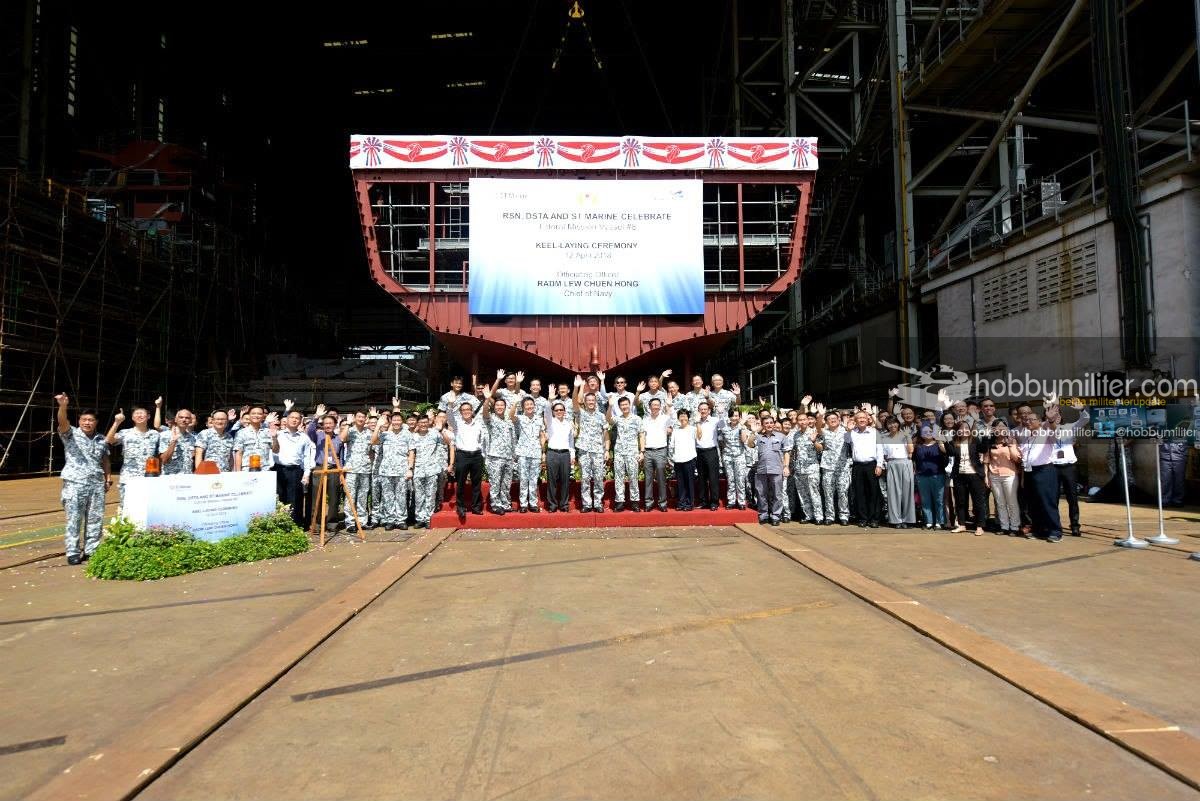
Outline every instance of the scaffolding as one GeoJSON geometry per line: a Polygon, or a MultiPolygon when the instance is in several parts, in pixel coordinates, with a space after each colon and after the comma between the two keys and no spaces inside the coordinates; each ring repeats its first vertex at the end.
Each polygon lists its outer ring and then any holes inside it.
{"type": "MultiPolygon", "coordinates": [[[[720,358],[754,361],[790,345],[799,354],[813,337],[890,309],[898,310],[896,337],[905,345],[898,358],[908,365],[936,359],[937,337],[921,334],[938,312],[925,285],[989,253],[1057,226],[1071,217],[1108,206],[1129,207],[1141,188],[1166,176],[1199,170],[1194,69],[1198,36],[1191,11],[1137,0],[1088,5],[1082,0],[786,0],[765,5],[733,0],[730,19],[731,115],[724,128],[775,131],[796,127],[820,130],[823,165],[814,189],[810,238],[790,310],[767,310],[753,330],[720,358]],[[1137,80],[1130,83],[1121,65],[1135,54],[1139,57],[1137,80]],[[1094,86],[1112,94],[1101,108],[1094,86]]],[[[1120,286],[1138,284],[1137,247],[1132,247],[1120,286]]],[[[1135,322],[1146,299],[1135,294],[1122,298],[1135,322]]],[[[1144,361],[1145,342],[1136,356],[1130,343],[1129,363],[1144,361]]]]}
{"type": "Polygon", "coordinates": [[[241,398],[242,382],[261,373],[264,345],[276,343],[276,316],[288,277],[268,273],[259,257],[235,231],[194,213],[168,226],[147,226],[144,221],[123,214],[107,195],[50,181],[34,181],[15,172],[0,173],[0,476],[48,474],[61,467],[61,448],[55,449],[53,394],[68,392],[73,416],[82,408],[95,408],[104,426],[118,407],[148,406],[161,394],[168,408],[194,405],[203,411],[241,398]]]}

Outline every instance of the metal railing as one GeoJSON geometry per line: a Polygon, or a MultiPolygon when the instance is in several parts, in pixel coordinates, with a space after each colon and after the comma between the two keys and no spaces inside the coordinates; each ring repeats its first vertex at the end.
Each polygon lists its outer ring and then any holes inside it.
{"type": "MultiPolygon", "coordinates": [[[[935,241],[927,242],[913,274],[913,281],[918,282],[952,270],[957,263],[971,263],[978,255],[1022,238],[1049,221],[1058,222],[1085,209],[1096,208],[1105,202],[1106,194],[1101,153],[1097,149],[1024,186],[997,192],[960,224],[935,241]]],[[[1139,125],[1137,137],[1138,178],[1144,179],[1153,173],[1194,163],[1193,128],[1197,122],[1190,120],[1190,106],[1186,101],[1139,125]],[[1169,125],[1166,131],[1148,126],[1169,125]]]]}

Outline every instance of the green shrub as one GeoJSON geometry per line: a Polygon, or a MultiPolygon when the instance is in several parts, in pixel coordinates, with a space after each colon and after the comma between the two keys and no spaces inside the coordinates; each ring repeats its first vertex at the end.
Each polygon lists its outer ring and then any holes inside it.
{"type": "Polygon", "coordinates": [[[293,522],[288,507],[280,505],[273,514],[256,516],[251,520],[246,533],[214,542],[199,540],[191,533],[178,528],[160,527],[140,529],[125,517],[113,518],[106,527],[105,537],[87,564],[86,573],[95,578],[129,580],[146,580],[170,577],[232,564],[293,555],[308,550],[310,543],[307,534],[293,522]]]}

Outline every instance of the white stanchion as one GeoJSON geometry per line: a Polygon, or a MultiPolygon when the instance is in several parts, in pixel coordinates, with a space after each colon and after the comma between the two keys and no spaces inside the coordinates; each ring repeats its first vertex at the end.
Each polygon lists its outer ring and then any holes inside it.
{"type": "Polygon", "coordinates": [[[1118,442],[1123,481],[1124,495],[1127,517],[1127,538],[1115,540],[1113,544],[1120,547],[1139,549],[1149,548],[1149,542],[1135,536],[1133,528],[1132,511],[1129,490],[1129,480],[1125,449],[1125,443],[1123,438],[1118,438],[1118,442]]]}
{"type": "Polygon", "coordinates": [[[1177,538],[1168,537],[1165,532],[1163,505],[1163,491],[1161,471],[1161,460],[1162,438],[1157,441],[1156,452],[1156,468],[1157,490],[1159,532],[1157,536],[1149,538],[1147,541],[1153,544],[1164,545],[1172,545],[1180,543],[1177,538]]]}

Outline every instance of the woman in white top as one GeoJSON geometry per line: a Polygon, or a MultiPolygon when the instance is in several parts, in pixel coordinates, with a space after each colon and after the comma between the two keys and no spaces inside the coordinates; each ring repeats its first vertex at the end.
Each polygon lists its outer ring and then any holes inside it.
{"type": "Polygon", "coordinates": [[[911,458],[913,447],[910,435],[900,430],[900,420],[892,415],[885,423],[885,433],[880,435],[878,448],[886,482],[887,508],[889,524],[898,529],[905,529],[916,523],[915,482],[911,458]]]}
{"type": "Polygon", "coordinates": [[[671,454],[676,481],[677,510],[688,511],[693,510],[697,454],[695,428],[691,425],[689,411],[680,409],[677,414],[679,425],[670,438],[671,454]]]}

